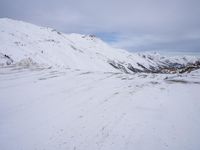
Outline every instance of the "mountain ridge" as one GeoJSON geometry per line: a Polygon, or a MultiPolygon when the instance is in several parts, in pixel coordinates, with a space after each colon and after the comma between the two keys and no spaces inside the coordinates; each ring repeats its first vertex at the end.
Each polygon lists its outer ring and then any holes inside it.
{"type": "Polygon", "coordinates": [[[189,67],[195,69],[200,67],[199,58],[194,57],[190,56],[184,57],[172,57],[168,58],[162,56],[157,53],[152,54],[148,54],[132,53],[122,49],[113,48],[106,43],[101,40],[93,35],[69,34],[62,33],[52,28],[46,27],[42,27],[21,21],[14,20],[6,18],[0,18],[0,43],[0,62],[1,66],[12,65],[20,62],[33,63],[41,64],[49,66],[54,66],[60,68],[69,68],[92,71],[109,71],[131,73],[139,72],[154,73],[173,73],[180,72],[184,69],[189,67]]]}

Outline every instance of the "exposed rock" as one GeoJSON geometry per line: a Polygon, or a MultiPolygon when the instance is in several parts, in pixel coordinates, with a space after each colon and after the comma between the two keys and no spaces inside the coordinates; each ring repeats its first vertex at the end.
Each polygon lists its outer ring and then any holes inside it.
{"type": "Polygon", "coordinates": [[[118,62],[117,64],[116,62],[111,60],[107,62],[116,69],[118,69],[126,73],[130,73],[130,71],[132,72],[133,73],[155,73],[166,74],[170,74],[181,73],[179,74],[186,73],[190,73],[190,72],[195,70],[200,69],[200,61],[197,61],[193,63],[189,63],[185,65],[184,64],[176,63],[171,63],[170,61],[167,63],[162,64],[164,65],[159,65],[156,67],[150,65],[148,68],[143,65],[139,63],[137,63],[138,67],[142,69],[139,69],[135,67],[133,67],[129,62],[127,66],[123,64],[118,62]]]}
{"type": "Polygon", "coordinates": [[[2,66],[6,65],[10,65],[14,62],[12,58],[8,55],[6,54],[0,53],[0,64],[1,66],[4,65],[2,66]]]}

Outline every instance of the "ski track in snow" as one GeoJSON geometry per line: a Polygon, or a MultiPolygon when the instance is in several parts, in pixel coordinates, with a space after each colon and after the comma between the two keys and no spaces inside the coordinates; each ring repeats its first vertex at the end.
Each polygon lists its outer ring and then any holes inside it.
{"type": "MultiPolygon", "coordinates": [[[[199,149],[200,129],[200,123],[199,114],[200,110],[199,93],[200,84],[171,82],[165,81],[166,75],[169,79],[184,78],[173,75],[139,74],[129,74],[106,72],[87,72],[70,69],[61,70],[57,70],[53,68],[24,68],[12,66],[10,67],[2,67],[0,73],[0,149],[70,149],[74,150],[83,149],[97,149],[101,150],[118,149],[181,149],[191,149],[195,150],[199,149]]],[[[199,76],[194,74],[189,78],[195,77],[199,81],[199,76]]]]}

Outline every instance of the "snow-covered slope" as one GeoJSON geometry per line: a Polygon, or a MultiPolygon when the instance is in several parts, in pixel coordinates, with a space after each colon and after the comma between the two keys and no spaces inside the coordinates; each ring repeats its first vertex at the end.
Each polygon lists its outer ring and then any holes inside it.
{"type": "Polygon", "coordinates": [[[26,23],[9,19],[0,19],[0,150],[111,150],[199,150],[200,128],[200,69],[198,69],[200,64],[198,58],[192,57],[179,57],[169,58],[161,56],[158,54],[138,54],[130,53],[124,50],[114,49],[96,37],[76,34],[71,34],[67,35],[59,32],[53,29],[40,27],[26,23]],[[176,73],[176,71],[183,74],[163,74],[166,73],[176,73]]]}
{"type": "Polygon", "coordinates": [[[125,50],[112,48],[107,44],[98,38],[92,35],[68,34],[60,33],[54,29],[41,27],[20,21],[18,21],[4,18],[0,20],[0,65],[8,65],[17,63],[21,64],[36,63],[42,65],[61,67],[92,71],[116,71],[120,70],[124,72],[129,72],[153,71],[155,72],[161,68],[171,67],[185,65],[189,63],[195,63],[198,59],[193,57],[177,58],[169,58],[163,57],[157,54],[137,54],[131,53],[125,50]]]}
{"type": "Polygon", "coordinates": [[[40,68],[29,69],[18,66],[0,67],[0,150],[7,150],[87,150],[186,150],[199,150],[200,128],[200,95],[199,91],[200,87],[200,72],[197,70],[188,74],[177,75],[155,74],[145,74],[141,73],[132,75],[132,74],[106,72],[85,72],[78,70],[69,69],[65,70],[57,70],[53,68],[40,69],[40,68]]]}

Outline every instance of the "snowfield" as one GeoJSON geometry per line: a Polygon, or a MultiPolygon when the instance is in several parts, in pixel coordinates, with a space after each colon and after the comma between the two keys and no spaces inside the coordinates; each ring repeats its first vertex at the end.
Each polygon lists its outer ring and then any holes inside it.
{"type": "Polygon", "coordinates": [[[128,52],[124,50],[113,48],[99,39],[91,35],[67,34],[61,33],[53,29],[41,27],[19,21],[8,19],[0,19],[0,150],[7,150],[114,150],[200,150],[200,79],[199,58],[190,56],[178,57],[164,57],[157,54],[137,54],[128,52]]]}

